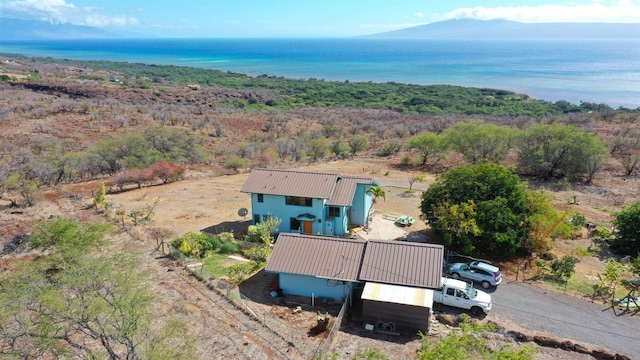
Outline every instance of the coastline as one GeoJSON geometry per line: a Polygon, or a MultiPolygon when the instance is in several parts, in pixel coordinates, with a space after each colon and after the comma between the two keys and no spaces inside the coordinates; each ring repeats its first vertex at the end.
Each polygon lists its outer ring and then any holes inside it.
{"type": "MultiPolygon", "coordinates": [[[[417,41],[342,39],[111,39],[101,40],[10,42],[0,40],[0,53],[25,54],[29,57],[51,57],[59,59],[96,60],[182,66],[222,70],[254,76],[264,75],[279,76],[294,79],[323,79],[329,81],[372,82],[392,82],[421,85],[433,85],[442,84],[468,87],[501,89],[527,94],[533,98],[553,102],[563,100],[575,104],[582,102],[603,103],[615,108],[620,106],[632,109],[640,107],[640,72],[635,59],[640,56],[640,46],[622,55],[625,43],[548,41],[542,42],[486,41],[482,40],[466,41],[417,41]]],[[[638,45],[639,41],[629,40],[638,45]]]]}

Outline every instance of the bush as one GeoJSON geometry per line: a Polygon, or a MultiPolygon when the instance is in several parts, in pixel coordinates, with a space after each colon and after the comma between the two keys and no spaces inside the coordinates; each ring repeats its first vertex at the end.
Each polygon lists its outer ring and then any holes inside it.
{"type": "Polygon", "coordinates": [[[220,245],[218,249],[219,249],[220,253],[225,254],[233,253],[237,253],[238,251],[238,247],[236,244],[232,243],[224,243],[220,245]]]}
{"type": "Polygon", "coordinates": [[[164,185],[165,183],[177,181],[184,172],[185,168],[181,166],[168,162],[161,162],[152,164],[151,169],[153,176],[160,178],[164,185]]]}
{"type": "Polygon", "coordinates": [[[209,241],[209,236],[205,234],[201,234],[189,232],[182,236],[175,239],[170,242],[170,244],[184,255],[187,256],[195,256],[199,258],[202,258],[206,256],[208,251],[214,249],[209,241]]]}
{"type": "Polygon", "coordinates": [[[228,268],[226,272],[227,276],[237,284],[241,283],[244,279],[254,271],[255,264],[249,263],[243,263],[234,265],[233,265],[228,268]]]}
{"type": "Polygon", "coordinates": [[[270,247],[264,246],[257,246],[252,248],[251,248],[244,251],[243,254],[247,259],[254,261],[258,263],[265,263],[272,251],[270,247]]]}
{"type": "Polygon", "coordinates": [[[214,249],[216,249],[220,248],[223,243],[217,236],[211,236],[209,237],[208,237],[207,241],[211,246],[214,249]]]}
{"type": "Polygon", "coordinates": [[[568,279],[575,273],[575,269],[576,259],[572,256],[567,255],[562,258],[563,259],[555,260],[551,263],[551,271],[554,276],[561,280],[568,279]]]}

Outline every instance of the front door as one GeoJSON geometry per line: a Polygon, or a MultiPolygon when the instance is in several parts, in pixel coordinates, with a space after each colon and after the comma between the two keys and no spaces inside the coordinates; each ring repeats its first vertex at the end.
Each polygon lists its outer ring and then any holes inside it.
{"type": "Polygon", "coordinates": [[[304,225],[304,234],[312,234],[312,221],[303,221],[304,225]]]}

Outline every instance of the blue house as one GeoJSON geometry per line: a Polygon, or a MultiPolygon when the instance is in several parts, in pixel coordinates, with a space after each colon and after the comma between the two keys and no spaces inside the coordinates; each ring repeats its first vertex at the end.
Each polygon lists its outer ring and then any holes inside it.
{"type": "Polygon", "coordinates": [[[342,176],[334,174],[292,171],[288,170],[253,169],[241,191],[251,194],[252,223],[257,224],[263,221],[266,217],[273,216],[282,220],[278,232],[310,234],[318,234],[332,236],[344,236],[348,234],[349,226],[367,226],[370,212],[373,204],[373,196],[367,192],[370,186],[379,186],[373,179],[367,178],[342,176]]]}
{"type": "Polygon", "coordinates": [[[341,301],[355,289],[363,287],[365,283],[385,284],[424,289],[434,289],[440,286],[443,270],[444,246],[435,244],[427,244],[398,241],[349,239],[343,238],[293,233],[280,233],[264,271],[278,273],[278,281],[282,294],[341,301]]]}

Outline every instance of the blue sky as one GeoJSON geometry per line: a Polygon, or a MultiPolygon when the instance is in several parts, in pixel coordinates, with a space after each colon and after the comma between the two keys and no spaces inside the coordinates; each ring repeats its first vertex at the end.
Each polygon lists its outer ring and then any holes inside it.
{"type": "Polygon", "coordinates": [[[394,30],[451,19],[469,18],[478,19],[502,19],[528,22],[640,22],[640,0],[581,0],[567,1],[535,0],[489,0],[485,1],[449,0],[215,0],[184,0],[178,1],[156,0],[0,0],[0,17],[46,20],[55,23],[67,23],[92,26],[119,33],[165,37],[343,37],[364,35],[394,30]]]}

